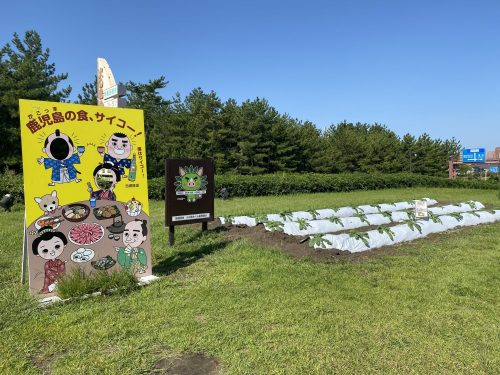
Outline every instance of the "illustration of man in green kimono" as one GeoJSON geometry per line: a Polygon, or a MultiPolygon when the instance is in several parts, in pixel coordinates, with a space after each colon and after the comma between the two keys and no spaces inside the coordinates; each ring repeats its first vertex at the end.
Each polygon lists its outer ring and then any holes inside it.
{"type": "Polygon", "coordinates": [[[125,227],[123,234],[123,242],[126,247],[116,247],[117,255],[117,261],[122,267],[135,273],[145,273],[147,266],[147,256],[145,250],[139,246],[146,240],[148,231],[147,228],[147,220],[140,220],[136,219],[136,220],[129,222],[125,227]]]}

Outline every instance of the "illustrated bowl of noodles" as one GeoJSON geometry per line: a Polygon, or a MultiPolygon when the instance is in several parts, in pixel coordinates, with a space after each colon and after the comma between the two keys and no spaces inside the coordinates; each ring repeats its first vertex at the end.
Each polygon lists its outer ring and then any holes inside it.
{"type": "Polygon", "coordinates": [[[132,217],[137,216],[142,212],[142,205],[139,201],[134,198],[133,198],[127,202],[125,206],[126,208],[126,213],[130,216],[132,217]]]}
{"type": "Polygon", "coordinates": [[[63,208],[62,214],[65,219],[71,222],[79,222],[84,220],[89,216],[90,212],[90,208],[86,205],[78,203],[74,204],[71,204],[63,208]]]}

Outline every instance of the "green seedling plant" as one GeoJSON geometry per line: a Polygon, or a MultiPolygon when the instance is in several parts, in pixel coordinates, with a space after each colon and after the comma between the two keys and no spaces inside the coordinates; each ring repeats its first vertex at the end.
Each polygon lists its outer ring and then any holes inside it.
{"type": "Polygon", "coordinates": [[[311,209],[307,211],[313,218],[313,220],[317,220],[318,215],[319,217],[319,212],[315,211],[317,210],[311,209]]]}
{"type": "Polygon", "coordinates": [[[470,211],[472,212],[468,212],[471,214],[479,218],[480,218],[480,216],[477,212],[473,211],[470,211]]]}
{"type": "Polygon", "coordinates": [[[259,215],[254,215],[252,216],[255,220],[257,224],[264,224],[268,222],[268,219],[266,214],[257,214],[259,215]]]}
{"type": "Polygon", "coordinates": [[[413,231],[418,230],[419,233],[422,234],[422,231],[421,226],[417,221],[408,219],[410,220],[407,220],[403,221],[403,224],[405,224],[413,231]]]}
{"type": "Polygon", "coordinates": [[[299,219],[297,219],[296,222],[299,226],[299,230],[305,230],[310,227],[311,227],[310,223],[305,219],[301,218],[299,219]]]}
{"type": "Polygon", "coordinates": [[[369,225],[371,225],[367,218],[366,214],[362,213],[357,213],[352,217],[356,217],[358,218],[363,222],[369,225]]]}
{"type": "Polygon", "coordinates": [[[440,219],[439,215],[436,214],[431,211],[428,211],[428,215],[431,221],[435,222],[433,223],[438,223],[442,224],[442,220],[440,219]]]}
{"type": "Polygon", "coordinates": [[[272,232],[283,232],[284,228],[284,223],[279,221],[268,221],[266,224],[267,228],[272,232]]]}
{"type": "Polygon", "coordinates": [[[384,225],[382,225],[377,227],[377,231],[382,234],[385,233],[393,242],[394,240],[394,235],[395,235],[393,231],[388,227],[384,225]]]}
{"type": "Polygon", "coordinates": [[[285,221],[292,221],[293,217],[293,213],[289,211],[284,211],[279,214],[281,218],[285,221]]]}
{"type": "Polygon", "coordinates": [[[448,214],[450,216],[454,218],[458,221],[462,221],[463,219],[463,215],[460,213],[457,212],[448,214]]]}
{"type": "Polygon", "coordinates": [[[365,232],[353,231],[352,230],[349,234],[350,237],[361,241],[366,245],[364,246],[370,247],[369,244],[369,234],[365,232]]]}
{"type": "Polygon", "coordinates": [[[340,225],[343,227],[344,227],[344,226],[343,222],[341,218],[334,216],[332,216],[327,219],[332,223],[340,225]]]}
{"type": "Polygon", "coordinates": [[[364,214],[364,210],[362,208],[354,206],[350,207],[355,211],[356,215],[360,214],[364,214]]]}
{"type": "Polygon", "coordinates": [[[385,211],[381,212],[382,215],[390,220],[390,222],[393,222],[392,213],[388,211],[385,211]]]}
{"type": "Polygon", "coordinates": [[[415,212],[413,210],[410,210],[406,211],[406,213],[407,215],[409,220],[411,220],[415,221],[416,219],[415,212]]]}
{"type": "Polygon", "coordinates": [[[222,217],[224,220],[225,224],[227,224],[232,225],[233,223],[233,218],[235,218],[231,215],[223,215],[222,217]]]}
{"type": "Polygon", "coordinates": [[[471,209],[476,210],[477,210],[477,206],[475,202],[471,200],[472,201],[468,201],[467,203],[470,207],[471,209]]]}
{"type": "Polygon", "coordinates": [[[382,212],[381,207],[379,204],[374,204],[376,205],[371,205],[371,207],[377,208],[378,212],[382,213],[380,212],[382,212]]]}
{"type": "Polygon", "coordinates": [[[332,245],[331,241],[328,240],[324,238],[322,234],[316,234],[312,236],[311,236],[309,240],[309,246],[314,247],[314,246],[318,246],[322,248],[326,248],[327,245],[330,246],[332,245]]]}

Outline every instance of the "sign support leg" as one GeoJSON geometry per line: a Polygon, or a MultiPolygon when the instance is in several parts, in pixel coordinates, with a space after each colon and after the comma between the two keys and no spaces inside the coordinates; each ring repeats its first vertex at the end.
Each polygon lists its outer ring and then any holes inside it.
{"type": "Polygon", "coordinates": [[[174,245],[175,241],[175,227],[174,225],[170,225],[169,228],[169,245],[172,246],[174,245]]]}
{"type": "Polygon", "coordinates": [[[208,231],[208,222],[204,221],[203,223],[202,221],[202,234],[206,234],[208,231]]]}
{"type": "Polygon", "coordinates": [[[28,236],[26,228],[26,216],[25,214],[24,223],[24,229],[23,244],[22,263],[21,284],[25,285],[26,279],[27,259],[27,248],[28,236]]]}

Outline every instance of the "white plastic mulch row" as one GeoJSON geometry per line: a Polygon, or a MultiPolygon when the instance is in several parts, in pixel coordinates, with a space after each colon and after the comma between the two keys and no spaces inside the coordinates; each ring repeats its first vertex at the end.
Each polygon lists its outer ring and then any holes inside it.
{"type": "Polygon", "coordinates": [[[476,211],[472,213],[462,213],[460,219],[453,216],[445,215],[439,217],[439,222],[420,220],[416,221],[419,228],[414,227],[411,229],[409,224],[402,224],[391,227],[386,227],[385,230],[389,229],[391,233],[375,230],[359,233],[357,237],[349,234],[329,235],[321,236],[321,242],[313,244],[315,248],[323,248],[345,250],[352,252],[360,252],[376,248],[414,240],[419,238],[423,238],[433,233],[440,233],[454,228],[472,226],[480,224],[492,223],[500,220],[500,210],[490,211],[476,211]]]}
{"type": "MultiPolygon", "coordinates": [[[[369,214],[362,218],[358,216],[339,218],[333,222],[330,220],[314,220],[300,223],[296,222],[287,222],[283,223],[283,232],[290,235],[308,235],[322,233],[332,233],[340,231],[354,229],[366,226],[389,224],[393,222],[401,222],[405,220],[411,219],[410,215],[405,211],[398,211],[385,214],[379,213],[373,214],[369,214]]],[[[476,201],[466,202],[455,205],[447,205],[440,207],[435,207],[429,208],[429,211],[436,215],[467,212],[483,209],[484,205],[476,201]]],[[[266,230],[272,230],[267,224],[266,230]]]]}
{"type": "MultiPolygon", "coordinates": [[[[267,221],[288,222],[295,221],[299,219],[312,220],[317,220],[326,219],[333,216],[341,218],[352,216],[359,212],[366,214],[372,214],[385,211],[389,212],[398,211],[414,208],[414,201],[407,202],[405,201],[390,204],[370,205],[363,205],[355,207],[343,207],[336,209],[321,209],[315,210],[314,214],[310,212],[304,211],[291,212],[290,214],[284,217],[279,214],[273,214],[263,215],[267,221]]],[[[256,226],[260,221],[254,217],[248,216],[236,216],[231,219],[231,224],[236,225],[256,226]]],[[[422,200],[426,200],[428,206],[432,206],[438,203],[436,200],[428,198],[422,198],[422,200]]],[[[226,224],[226,218],[222,217],[218,217],[222,224],[226,224]]]]}

